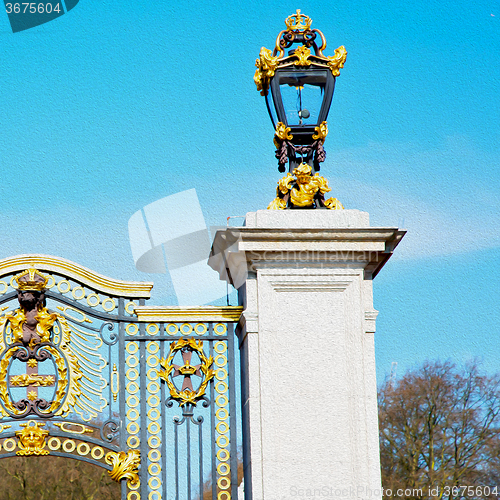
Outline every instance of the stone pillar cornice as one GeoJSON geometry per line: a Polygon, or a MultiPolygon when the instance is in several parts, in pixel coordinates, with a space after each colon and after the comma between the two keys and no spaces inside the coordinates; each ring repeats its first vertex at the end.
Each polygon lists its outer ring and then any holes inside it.
{"type": "Polygon", "coordinates": [[[397,228],[376,227],[372,228],[263,228],[241,227],[218,231],[214,239],[211,255],[208,262],[211,267],[219,272],[220,278],[234,284],[238,288],[240,284],[233,279],[244,270],[239,267],[244,266],[246,271],[272,263],[273,266],[300,263],[312,267],[323,266],[331,262],[356,264],[363,267],[367,276],[375,277],[388,260],[406,232],[397,228]]]}

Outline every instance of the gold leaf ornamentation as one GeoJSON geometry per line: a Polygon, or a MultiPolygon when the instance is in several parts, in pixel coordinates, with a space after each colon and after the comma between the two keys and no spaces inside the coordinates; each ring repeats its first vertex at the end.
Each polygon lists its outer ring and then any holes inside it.
{"type": "Polygon", "coordinates": [[[20,450],[15,453],[20,456],[41,455],[48,455],[50,451],[44,449],[46,445],[46,438],[49,434],[49,432],[41,428],[46,425],[43,423],[39,423],[34,420],[29,420],[28,422],[20,425],[24,429],[16,432],[16,436],[18,437],[19,441],[18,445],[20,450]]]}
{"type": "Polygon", "coordinates": [[[140,452],[137,450],[129,450],[127,453],[123,451],[119,452],[108,452],[105,457],[105,460],[108,465],[112,465],[112,470],[107,472],[114,481],[119,482],[123,479],[127,479],[129,486],[134,486],[139,482],[138,469],[140,462],[140,452]]]}
{"type": "Polygon", "coordinates": [[[327,56],[328,63],[327,61],[328,66],[331,71],[333,76],[336,77],[340,75],[340,69],[343,68],[346,60],[347,52],[344,46],[340,46],[339,48],[335,49],[335,56],[327,56]]]}
{"type": "Polygon", "coordinates": [[[290,127],[286,127],[286,125],[279,121],[276,127],[275,135],[273,141],[276,148],[280,148],[280,141],[289,140],[293,140],[293,135],[289,133],[291,132],[291,128],[290,127]]]}
{"type": "Polygon", "coordinates": [[[294,51],[293,55],[297,57],[299,59],[293,63],[297,66],[310,66],[312,62],[308,60],[311,55],[311,50],[304,46],[300,46],[294,51]]]}
{"type": "MultiPolygon", "coordinates": [[[[162,358],[160,364],[164,370],[159,370],[159,375],[166,383],[170,391],[171,397],[179,402],[180,406],[187,404],[196,405],[198,400],[203,397],[209,382],[214,377],[215,373],[211,368],[213,364],[213,357],[206,358],[203,349],[203,341],[192,338],[183,338],[176,341],[172,342],[170,346],[170,353],[167,359],[162,358]],[[172,361],[179,350],[185,350],[197,352],[201,362],[199,369],[203,376],[202,382],[198,390],[194,391],[187,388],[183,390],[179,391],[171,380],[172,373],[176,368],[172,361]]],[[[187,376],[193,374],[193,365],[186,365],[178,368],[179,374],[187,376]]]]}
{"type": "Polygon", "coordinates": [[[279,63],[277,56],[273,56],[271,50],[262,47],[259,55],[259,59],[256,60],[256,64],[257,69],[254,76],[254,81],[257,87],[257,89],[263,96],[267,95],[269,86],[270,79],[274,76],[275,71],[279,63]]]}
{"type": "Polygon", "coordinates": [[[316,134],[313,134],[312,138],[315,140],[319,140],[323,142],[326,138],[328,134],[328,130],[327,123],[326,121],[323,121],[319,126],[315,127],[316,134]]]}

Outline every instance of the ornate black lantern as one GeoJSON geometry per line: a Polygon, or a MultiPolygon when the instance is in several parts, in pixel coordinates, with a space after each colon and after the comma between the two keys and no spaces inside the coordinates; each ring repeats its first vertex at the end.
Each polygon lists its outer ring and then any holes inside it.
{"type": "Polygon", "coordinates": [[[317,172],[320,168],[319,164],[326,158],[323,143],[328,133],[327,118],[335,86],[335,80],[345,62],[347,53],[344,46],[337,48],[334,56],[324,56],[323,51],[326,47],[326,41],[322,32],[316,29],[311,30],[312,20],[297,10],[297,14],[288,17],[285,22],[287,29],[279,32],[273,52],[263,47],[256,62],[257,69],[254,78],[257,88],[266,99],[267,106],[275,131],[274,141],[279,165],[278,170],[283,173],[288,160],[290,173],[301,163],[307,163],[317,172]],[[296,44],[300,45],[288,51],[287,56],[284,49],[289,49],[296,44]]]}

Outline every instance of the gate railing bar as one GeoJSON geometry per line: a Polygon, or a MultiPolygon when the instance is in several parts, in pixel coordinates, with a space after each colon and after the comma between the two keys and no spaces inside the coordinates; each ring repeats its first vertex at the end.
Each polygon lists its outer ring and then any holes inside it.
{"type": "MultiPolygon", "coordinates": [[[[147,470],[147,456],[146,452],[147,448],[147,435],[148,431],[147,418],[147,378],[146,346],[145,342],[140,342],[140,354],[139,363],[141,367],[140,372],[140,392],[142,396],[140,399],[140,439],[141,461],[144,465],[144,470],[147,470]]],[[[141,498],[148,499],[148,486],[147,481],[142,480],[140,485],[141,493],[141,498]]],[[[145,336],[146,323],[139,323],[139,331],[141,336],[145,336]]],[[[144,305],[144,299],[140,299],[140,305],[144,305]]],[[[146,476],[144,473],[142,476],[146,476]]]]}
{"type": "Polygon", "coordinates": [[[231,497],[233,499],[238,499],[238,475],[237,444],[237,430],[236,407],[235,373],[235,353],[234,330],[233,325],[231,322],[227,327],[228,359],[229,392],[230,408],[230,443],[231,497]]]}
{"type": "MultiPolygon", "coordinates": [[[[124,386],[126,381],[125,374],[125,325],[123,322],[119,322],[119,342],[118,359],[119,383],[124,385],[120,389],[118,394],[120,418],[120,431],[119,433],[120,447],[121,451],[126,449],[126,391],[124,386]]],[[[121,480],[121,499],[126,500],[127,494],[127,480],[121,480]]],[[[118,315],[124,315],[124,298],[118,298],[118,315]]]]}
{"type": "MultiPolygon", "coordinates": [[[[211,422],[210,426],[211,430],[211,480],[212,496],[212,500],[217,500],[217,485],[215,480],[216,478],[216,448],[215,419],[215,383],[210,383],[210,414],[211,422]]],[[[214,357],[214,344],[213,340],[209,342],[210,357],[214,357]]],[[[212,336],[213,333],[213,325],[214,324],[210,323],[209,331],[212,336]]]]}
{"type": "MultiPolygon", "coordinates": [[[[161,458],[162,470],[161,474],[162,480],[162,499],[168,499],[167,492],[167,479],[168,475],[167,464],[169,463],[167,453],[167,448],[166,443],[167,439],[166,416],[166,401],[165,397],[166,391],[166,384],[160,384],[160,410],[162,430],[161,428],[162,436],[161,452],[162,460],[161,458]]],[[[165,359],[165,353],[166,343],[161,341],[160,346],[160,359],[165,359]]],[[[165,331],[165,327],[164,323],[161,323],[159,333],[164,336],[165,331]]]]}

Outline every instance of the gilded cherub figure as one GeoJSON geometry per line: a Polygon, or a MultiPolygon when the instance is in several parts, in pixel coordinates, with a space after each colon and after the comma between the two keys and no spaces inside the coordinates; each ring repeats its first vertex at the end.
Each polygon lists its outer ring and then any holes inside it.
{"type": "Polygon", "coordinates": [[[342,209],[344,208],[340,202],[335,198],[325,199],[324,194],[331,191],[326,179],[317,173],[313,175],[311,166],[305,163],[301,163],[298,167],[293,170],[293,175],[290,173],[279,181],[276,192],[276,198],[269,204],[268,209],[311,209],[315,208],[342,209]]]}

